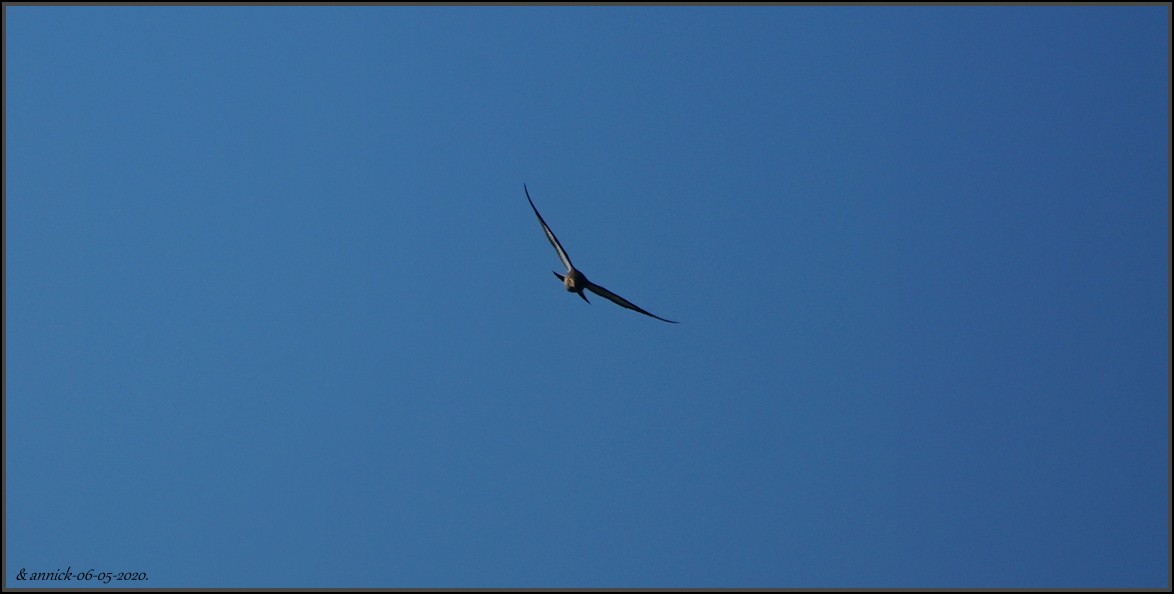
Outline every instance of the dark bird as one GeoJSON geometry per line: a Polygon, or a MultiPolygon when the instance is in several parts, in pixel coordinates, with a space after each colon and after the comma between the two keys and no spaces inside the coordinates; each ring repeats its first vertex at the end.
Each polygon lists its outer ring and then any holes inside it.
{"type": "Polygon", "coordinates": [[[555,276],[562,282],[567,291],[576,293],[585,301],[590,303],[583,291],[588,290],[621,306],[668,323],[679,323],[655,315],[641,308],[601,286],[589,281],[586,276],[574,267],[569,257],[552,231],[534,205],[524,183],[524,189],[527,198],[547,238],[556,251],[566,270],[565,275],[554,272],[555,276]]]}

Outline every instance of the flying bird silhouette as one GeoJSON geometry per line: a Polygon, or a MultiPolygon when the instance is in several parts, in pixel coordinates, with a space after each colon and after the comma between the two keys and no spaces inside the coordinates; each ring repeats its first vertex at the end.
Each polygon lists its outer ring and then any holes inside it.
{"type": "Polygon", "coordinates": [[[679,323],[655,315],[641,308],[601,286],[589,281],[584,274],[575,268],[566,252],[533,203],[525,184],[524,189],[527,198],[547,238],[556,251],[566,270],[566,275],[553,272],[563,283],[566,290],[577,294],[585,301],[590,303],[583,291],[588,290],[621,306],[668,323],[679,323]]]}

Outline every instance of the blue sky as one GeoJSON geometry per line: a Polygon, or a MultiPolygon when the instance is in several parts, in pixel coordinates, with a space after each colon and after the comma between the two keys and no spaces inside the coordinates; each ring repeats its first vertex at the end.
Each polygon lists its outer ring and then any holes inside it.
{"type": "Polygon", "coordinates": [[[1170,8],[1162,7],[5,7],[5,586],[59,585],[16,580],[19,571],[146,572],[147,582],[68,582],[73,587],[1169,587],[1170,409],[1170,8]],[[523,182],[578,266],[597,282],[678,325],[668,325],[596,298],[587,306],[549,274],[560,265],[525,201],[523,182]]]}

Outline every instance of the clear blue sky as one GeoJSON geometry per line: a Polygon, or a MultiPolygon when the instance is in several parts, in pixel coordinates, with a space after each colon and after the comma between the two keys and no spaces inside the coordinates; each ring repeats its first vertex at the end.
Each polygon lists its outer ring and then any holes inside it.
{"type": "Polygon", "coordinates": [[[1170,566],[1170,102],[1170,7],[5,7],[5,586],[56,585],[15,580],[19,571],[147,572],[147,587],[1169,587],[1170,566]],[[523,182],[578,266],[597,282],[679,325],[664,324],[597,298],[588,306],[557,284],[558,261],[525,201],[523,182]]]}

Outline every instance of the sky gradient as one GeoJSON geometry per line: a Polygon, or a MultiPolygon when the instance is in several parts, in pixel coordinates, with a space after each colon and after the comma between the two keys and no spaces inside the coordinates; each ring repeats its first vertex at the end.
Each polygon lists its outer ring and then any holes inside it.
{"type": "Polygon", "coordinates": [[[1089,7],[5,7],[5,587],[58,586],[17,580],[19,571],[145,572],[147,581],[70,581],[68,587],[1170,587],[1170,7],[1089,7]],[[549,271],[562,269],[525,200],[523,183],[574,261],[593,280],[679,326],[566,293],[549,271]]]}

